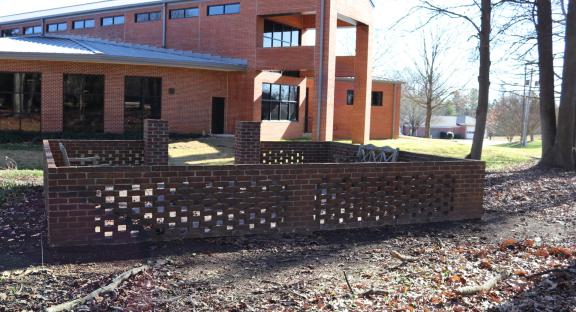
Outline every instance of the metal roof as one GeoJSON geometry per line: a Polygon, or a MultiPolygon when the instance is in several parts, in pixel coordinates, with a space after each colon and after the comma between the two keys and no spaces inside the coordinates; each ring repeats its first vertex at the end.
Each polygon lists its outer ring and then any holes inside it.
{"type": "Polygon", "coordinates": [[[209,54],[204,54],[168,49],[158,48],[150,46],[115,42],[99,39],[77,36],[51,35],[49,36],[33,36],[0,38],[0,59],[82,62],[120,64],[146,65],[226,71],[242,71],[247,69],[247,61],[243,59],[222,57],[209,54]]]}

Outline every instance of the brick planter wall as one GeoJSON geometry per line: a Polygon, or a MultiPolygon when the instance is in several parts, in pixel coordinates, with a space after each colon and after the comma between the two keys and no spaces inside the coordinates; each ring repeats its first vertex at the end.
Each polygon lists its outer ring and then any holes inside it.
{"type": "MultiPolygon", "coordinates": [[[[98,244],[117,244],[143,241],[274,233],[303,233],[311,231],[462,220],[480,218],[483,212],[482,205],[484,185],[484,162],[457,160],[432,157],[433,161],[424,161],[425,155],[405,153],[418,161],[390,163],[324,163],[270,164],[216,166],[155,166],[57,167],[51,142],[45,142],[46,207],[48,219],[49,242],[52,246],[98,244]]],[[[297,145],[286,142],[284,150],[291,150],[297,145]]],[[[304,160],[315,159],[304,152],[304,160]]],[[[337,146],[342,153],[346,146],[337,146]]],[[[355,150],[355,146],[349,146],[350,151],[355,150]]]]}

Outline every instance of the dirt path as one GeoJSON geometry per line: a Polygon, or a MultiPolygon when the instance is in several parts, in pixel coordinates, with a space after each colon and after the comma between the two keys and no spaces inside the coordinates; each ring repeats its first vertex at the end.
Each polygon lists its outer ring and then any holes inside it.
{"type": "Polygon", "coordinates": [[[0,311],[37,310],[82,296],[108,283],[117,275],[129,269],[146,263],[151,265],[151,269],[131,279],[115,291],[79,307],[78,311],[270,311],[342,311],[431,310],[464,311],[505,310],[576,311],[576,266],[574,262],[576,246],[576,175],[536,169],[526,169],[507,173],[495,173],[488,176],[486,191],[486,214],[482,220],[472,222],[315,233],[311,235],[258,236],[239,238],[212,239],[131,246],[45,250],[45,266],[41,267],[40,234],[43,230],[41,188],[28,188],[17,193],[0,210],[0,311]],[[483,283],[503,271],[510,273],[510,277],[488,292],[470,296],[460,296],[454,292],[458,287],[483,283]],[[416,257],[415,261],[403,264],[391,255],[391,251],[416,257]],[[532,278],[528,275],[557,267],[564,270],[532,278]],[[348,277],[353,294],[344,279],[344,271],[348,277]]]}

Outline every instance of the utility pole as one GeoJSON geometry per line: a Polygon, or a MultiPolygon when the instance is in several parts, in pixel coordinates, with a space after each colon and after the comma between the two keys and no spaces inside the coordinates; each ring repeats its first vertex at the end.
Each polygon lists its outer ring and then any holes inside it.
{"type": "Polygon", "coordinates": [[[530,99],[532,96],[532,84],[534,69],[531,69],[530,75],[530,79],[527,81],[527,70],[528,63],[525,64],[525,78],[523,100],[523,120],[522,124],[521,143],[522,148],[527,146],[528,129],[530,112],[530,101],[527,100],[527,95],[530,99]],[[526,93],[526,87],[527,83],[529,85],[528,92],[528,96],[526,93]]]}

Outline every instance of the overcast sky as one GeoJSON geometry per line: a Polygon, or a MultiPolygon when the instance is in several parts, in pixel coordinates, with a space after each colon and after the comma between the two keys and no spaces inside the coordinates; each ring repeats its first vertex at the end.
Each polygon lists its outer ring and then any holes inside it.
{"type": "MultiPolygon", "coordinates": [[[[450,72],[451,82],[456,87],[464,89],[477,87],[478,66],[476,48],[477,40],[471,37],[475,32],[473,28],[465,22],[453,19],[444,19],[436,21],[419,31],[413,30],[427,20],[427,15],[422,12],[415,12],[404,19],[403,22],[391,28],[400,18],[405,17],[416,4],[418,0],[374,0],[376,7],[375,43],[376,55],[379,55],[377,75],[394,79],[401,79],[404,72],[413,65],[420,52],[422,33],[443,33],[448,39],[449,50],[442,61],[443,66],[450,72]]],[[[493,48],[492,85],[491,99],[497,96],[501,88],[501,82],[522,85],[524,67],[512,59],[503,44],[499,47],[493,48]]],[[[0,16],[91,2],[96,1],[82,0],[27,0],[23,1],[5,0],[0,0],[0,16]]],[[[459,0],[442,0],[442,4],[452,2],[463,3],[459,0]]],[[[341,40],[350,40],[349,34],[340,35],[341,40]]],[[[506,87],[518,91],[522,87],[506,87]]]]}

